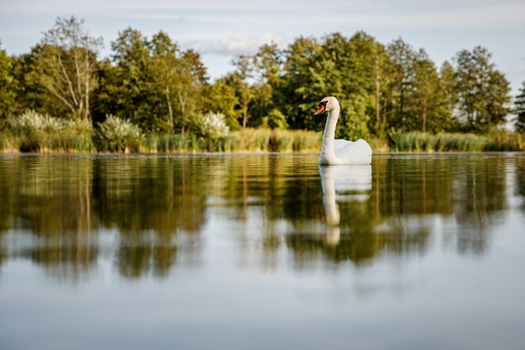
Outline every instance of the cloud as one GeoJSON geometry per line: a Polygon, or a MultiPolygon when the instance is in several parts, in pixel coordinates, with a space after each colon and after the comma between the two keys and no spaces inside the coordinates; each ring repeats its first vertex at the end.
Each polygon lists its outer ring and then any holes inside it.
{"type": "Polygon", "coordinates": [[[251,54],[255,53],[262,44],[273,42],[277,43],[278,46],[283,47],[287,42],[285,38],[274,34],[262,34],[264,35],[254,36],[235,37],[233,36],[221,38],[200,40],[196,40],[183,43],[184,46],[195,48],[200,53],[205,54],[228,55],[226,56],[251,54]]]}
{"type": "Polygon", "coordinates": [[[364,28],[414,28],[460,27],[471,26],[484,27],[489,26],[508,27],[525,26],[525,4],[518,0],[495,1],[481,0],[434,0],[428,1],[402,0],[394,2],[383,0],[368,1],[360,0],[326,0],[321,3],[311,0],[290,0],[286,1],[270,0],[195,0],[189,1],[151,0],[147,2],[136,0],[92,0],[88,1],[70,0],[49,0],[45,1],[35,0],[0,0],[3,15],[22,13],[64,15],[72,13],[82,16],[104,16],[123,19],[127,18],[134,19],[169,21],[184,18],[201,22],[212,22],[220,21],[229,25],[242,24],[252,21],[257,24],[285,27],[289,24],[294,25],[315,27],[326,25],[331,27],[351,24],[364,28]]]}

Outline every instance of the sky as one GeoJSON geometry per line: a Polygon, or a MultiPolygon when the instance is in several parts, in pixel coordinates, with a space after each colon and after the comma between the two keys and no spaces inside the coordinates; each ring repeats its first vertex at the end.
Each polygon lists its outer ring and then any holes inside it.
{"type": "Polygon", "coordinates": [[[460,50],[482,45],[492,53],[494,63],[507,77],[515,94],[525,79],[525,0],[364,0],[188,0],[184,1],[152,0],[0,0],[0,39],[3,48],[11,54],[25,53],[42,39],[42,34],[53,25],[57,16],[65,17],[72,15],[85,20],[85,26],[92,36],[103,37],[105,46],[100,53],[101,57],[109,56],[111,43],[124,28],[133,27],[148,37],[162,29],[184,49],[192,48],[201,53],[211,78],[216,78],[231,70],[231,60],[236,54],[253,54],[261,44],[273,41],[283,48],[299,36],[321,37],[331,32],[340,32],[349,37],[359,30],[363,30],[384,44],[401,37],[416,49],[424,48],[438,66],[445,60],[450,59],[460,50]]]}

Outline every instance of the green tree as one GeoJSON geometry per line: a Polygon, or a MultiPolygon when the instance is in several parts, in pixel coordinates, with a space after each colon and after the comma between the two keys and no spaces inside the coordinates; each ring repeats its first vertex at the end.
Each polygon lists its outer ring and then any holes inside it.
{"type": "Polygon", "coordinates": [[[240,128],[240,125],[237,119],[237,114],[236,107],[239,103],[234,87],[228,83],[227,78],[219,78],[214,84],[212,84],[205,86],[204,95],[204,107],[205,112],[219,113],[224,115],[226,123],[232,131],[240,128]]]}
{"type": "Polygon", "coordinates": [[[92,113],[93,122],[101,123],[105,120],[107,115],[111,115],[118,116],[122,119],[124,119],[121,109],[121,103],[119,103],[119,95],[121,87],[118,83],[117,79],[118,75],[116,66],[112,65],[110,58],[107,58],[99,62],[99,68],[97,72],[97,78],[99,83],[93,94],[92,113]]]}
{"type": "Polygon", "coordinates": [[[441,85],[443,90],[446,97],[447,108],[450,118],[446,124],[444,129],[450,131],[454,131],[458,130],[458,122],[454,115],[454,112],[458,103],[458,98],[456,90],[456,74],[453,65],[448,61],[444,61],[440,69],[439,76],[441,85]]]}
{"type": "Polygon", "coordinates": [[[150,40],[137,30],[127,27],[112,44],[113,53],[112,58],[115,67],[107,66],[103,79],[109,84],[102,90],[98,92],[101,97],[107,97],[106,102],[110,110],[117,110],[111,114],[127,119],[140,126],[143,130],[151,132],[170,132],[179,131],[184,132],[193,125],[198,116],[202,112],[203,102],[203,91],[207,80],[206,69],[197,53],[191,50],[181,52],[175,42],[165,33],[161,31],[152,36],[150,40]]]}
{"type": "Polygon", "coordinates": [[[253,61],[251,57],[243,55],[236,57],[232,62],[235,68],[235,72],[228,74],[225,78],[226,83],[233,87],[238,103],[236,107],[237,113],[243,128],[247,128],[250,117],[249,107],[254,95],[253,90],[248,82],[253,78],[253,61]]]}
{"type": "Polygon", "coordinates": [[[486,48],[478,46],[471,51],[465,50],[460,51],[455,57],[456,69],[456,91],[458,95],[458,107],[459,115],[466,131],[470,131],[485,132],[505,121],[505,117],[509,112],[510,94],[510,84],[502,73],[495,68],[495,66],[491,61],[491,55],[486,48]]]}
{"type": "Polygon", "coordinates": [[[311,66],[321,51],[321,45],[316,39],[303,37],[300,37],[288,46],[284,53],[285,57],[283,68],[282,84],[278,88],[278,93],[280,97],[279,107],[287,118],[288,124],[294,128],[320,128],[322,124],[321,118],[312,118],[312,111],[322,97],[313,94],[311,89],[312,85],[312,76],[310,72],[311,66]]]}
{"type": "Polygon", "coordinates": [[[323,95],[333,95],[338,97],[342,108],[340,124],[336,135],[346,138],[357,138],[366,136],[369,132],[368,125],[376,115],[376,81],[378,73],[375,56],[381,52],[377,48],[377,43],[374,38],[363,32],[357,32],[352,38],[347,39],[337,32],[325,38],[320,51],[314,62],[310,71],[313,79],[312,90],[323,95]]]}
{"type": "Polygon", "coordinates": [[[517,131],[521,132],[525,132],[525,81],[524,81],[520,90],[519,89],[519,94],[516,96],[514,104],[514,113],[516,114],[515,125],[517,131]]]}
{"type": "Polygon", "coordinates": [[[6,51],[1,48],[1,41],[0,43],[0,120],[4,119],[10,115],[13,111],[15,107],[15,84],[14,79],[12,75],[12,69],[13,67],[11,58],[7,55],[6,51]]]}
{"type": "Polygon", "coordinates": [[[414,130],[418,129],[419,124],[414,114],[414,105],[415,99],[413,98],[415,77],[415,66],[417,59],[417,54],[411,46],[400,38],[398,38],[388,45],[387,50],[392,63],[390,72],[391,78],[391,83],[389,95],[391,103],[391,110],[389,124],[391,128],[397,129],[414,130]]]}
{"type": "Polygon", "coordinates": [[[187,128],[196,125],[198,115],[202,113],[203,95],[204,88],[207,78],[205,68],[201,61],[199,54],[190,49],[182,53],[179,61],[178,74],[178,78],[176,82],[176,93],[179,110],[178,111],[181,117],[181,131],[184,133],[187,128]]]}
{"type": "MultiPolygon", "coordinates": [[[[270,114],[275,115],[281,113],[276,106],[282,101],[279,91],[279,87],[282,82],[282,54],[275,43],[261,45],[257,53],[252,58],[252,79],[254,83],[251,87],[253,92],[249,107],[249,114],[251,118],[250,125],[255,126],[264,124],[270,114]]],[[[280,124],[284,126],[286,123],[280,124]]]]}
{"type": "Polygon", "coordinates": [[[102,39],[91,37],[83,27],[83,21],[72,16],[68,18],[57,17],[54,26],[45,33],[40,47],[37,51],[39,55],[33,72],[33,79],[39,84],[60,103],[66,107],[73,118],[90,119],[90,101],[92,93],[97,85],[97,77],[96,73],[97,65],[96,55],[102,39]]]}
{"type": "Polygon", "coordinates": [[[12,60],[13,67],[12,72],[14,79],[14,83],[16,96],[16,100],[14,114],[19,114],[29,109],[36,111],[42,114],[49,114],[55,116],[63,117],[71,113],[69,108],[65,105],[61,103],[57,103],[57,99],[43,86],[40,83],[41,68],[40,59],[42,52],[48,49],[47,45],[38,44],[33,47],[29,53],[14,57],[12,60]]]}
{"type": "Polygon", "coordinates": [[[151,121],[152,116],[151,106],[148,102],[150,96],[153,92],[150,88],[150,74],[148,67],[150,52],[147,40],[140,31],[128,27],[124,31],[120,32],[116,40],[110,44],[113,52],[112,60],[115,65],[115,69],[107,69],[107,84],[104,89],[106,94],[111,97],[107,101],[111,108],[116,110],[115,116],[129,120],[134,123],[141,126],[144,130],[151,131],[155,131],[155,127],[151,121]]]}
{"type": "Polygon", "coordinates": [[[386,49],[382,44],[376,42],[373,56],[374,64],[374,69],[373,73],[374,85],[375,114],[372,119],[374,121],[373,128],[375,134],[381,138],[385,137],[387,125],[388,125],[388,96],[391,77],[389,73],[392,69],[392,63],[388,56],[386,49]]]}
{"type": "Polygon", "coordinates": [[[421,132],[433,131],[431,132],[441,131],[447,128],[450,123],[451,115],[451,111],[448,107],[448,101],[446,92],[441,82],[437,69],[424,50],[420,50],[417,56],[414,66],[414,116],[418,119],[421,132]]]}
{"type": "Polygon", "coordinates": [[[161,31],[153,36],[150,45],[152,58],[148,64],[152,73],[152,86],[158,90],[158,94],[165,97],[164,101],[160,101],[156,105],[159,109],[156,114],[167,115],[168,130],[173,133],[175,124],[174,119],[174,104],[176,104],[176,96],[178,92],[180,63],[177,57],[177,53],[178,49],[176,45],[167,34],[161,31]]]}

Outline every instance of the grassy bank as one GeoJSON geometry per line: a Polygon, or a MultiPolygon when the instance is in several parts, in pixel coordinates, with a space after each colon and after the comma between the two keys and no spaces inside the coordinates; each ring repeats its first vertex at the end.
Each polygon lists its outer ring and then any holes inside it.
{"type": "Polygon", "coordinates": [[[316,151],[320,150],[321,133],[317,132],[300,130],[285,130],[261,128],[257,129],[245,129],[220,135],[205,132],[197,133],[173,134],[145,134],[136,126],[128,122],[109,116],[105,122],[93,127],[89,122],[81,121],[69,121],[38,114],[34,112],[27,112],[19,117],[9,120],[0,131],[0,152],[35,152],[39,153],[60,152],[111,152],[130,153],[134,152],[149,153],[206,152],[293,152],[316,151]]]}
{"type": "MultiPolygon", "coordinates": [[[[154,134],[145,134],[136,126],[128,122],[109,116],[105,122],[94,127],[87,121],[69,121],[41,115],[34,112],[28,112],[14,119],[9,120],[0,130],[0,152],[36,152],[40,153],[59,152],[112,152],[129,153],[133,152],[150,153],[203,152],[293,152],[320,151],[322,133],[312,131],[272,129],[263,128],[242,130],[220,134],[216,133],[154,134]]],[[[454,133],[445,133],[433,134],[417,132],[391,132],[386,140],[367,138],[375,152],[385,151],[404,152],[417,151],[421,152],[472,151],[525,151],[525,135],[516,133],[500,131],[485,135],[454,133]]]]}
{"type": "Polygon", "coordinates": [[[458,133],[442,133],[434,134],[418,132],[407,132],[409,133],[394,132],[390,133],[388,143],[390,151],[408,152],[412,151],[441,152],[453,151],[466,152],[497,151],[525,151],[525,136],[522,134],[503,131],[500,131],[485,135],[458,133]]]}
{"type": "Polygon", "coordinates": [[[321,134],[316,132],[299,130],[244,129],[239,131],[232,132],[227,135],[216,138],[209,138],[187,133],[183,135],[182,134],[162,135],[152,134],[145,136],[143,144],[139,149],[141,152],[150,153],[160,152],[164,153],[185,152],[296,152],[315,151],[320,150],[321,134]]]}

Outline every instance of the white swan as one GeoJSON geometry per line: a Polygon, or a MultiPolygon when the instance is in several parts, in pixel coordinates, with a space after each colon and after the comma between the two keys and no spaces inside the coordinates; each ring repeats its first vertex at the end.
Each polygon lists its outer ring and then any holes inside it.
{"type": "Polygon", "coordinates": [[[365,140],[361,139],[354,142],[345,140],[334,140],[337,121],[340,113],[340,106],[338,100],[334,97],[326,97],[320,102],[314,114],[315,116],[327,111],[328,115],[324,131],[322,143],[322,147],[319,160],[319,165],[365,164],[371,164],[372,150],[370,146],[365,140]]]}

